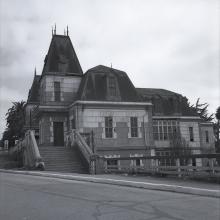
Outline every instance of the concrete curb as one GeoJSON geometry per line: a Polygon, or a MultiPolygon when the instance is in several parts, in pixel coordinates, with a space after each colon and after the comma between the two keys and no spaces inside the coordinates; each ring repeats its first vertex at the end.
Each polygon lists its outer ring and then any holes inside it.
{"type": "Polygon", "coordinates": [[[48,173],[44,171],[43,172],[33,171],[24,171],[10,170],[6,170],[0,169],[0,172],[16,174],[30,175],[37,176],[55,178],[71,180],[80,181],[84,181],[88,182],[106,184],[122,186],[138,188],[152,190],[167,191],[171,192],[189,194],[203,196],[213,197],[220,198],[220,190],[215,190],[200,188],[184,186],[167,184],[163,184],[144,182],[139,181],[123,180],[107,178],[103,178],[94,176],[83,176],[71,174],[48,173]]]}

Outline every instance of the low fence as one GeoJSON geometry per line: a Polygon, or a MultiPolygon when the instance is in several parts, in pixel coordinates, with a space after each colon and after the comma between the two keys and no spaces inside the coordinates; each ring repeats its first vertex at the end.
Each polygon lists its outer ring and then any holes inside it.
{"type": "Polygon", "coordinates": [[[0,155],[4,155],[9,153],[8,149],[0,148],[0,155]]]}
{"type": "Polygon", "coordinates": [[[216,158],[220,158],[220,154],[200,154],[196,155],[192,155],[184,157],[172,157],[176,162],[177,166],[160,166],[158,162],[162,159],[171,159],[167,156],[155,156],[131,157],[109,158],[103,158],[104,168],[104,173],[131,173],[133,174],[138,173],[142,174],[161,175],[170,175],[182,177],[194,177],[213,178],[217,178],[220,182],[220,166],[216,164],[216,158]],[[179,164],[180,159],[201,159],[204,158],[208,159],[211,166],[191,166],[193,165],[181,166],[179,164]]]}

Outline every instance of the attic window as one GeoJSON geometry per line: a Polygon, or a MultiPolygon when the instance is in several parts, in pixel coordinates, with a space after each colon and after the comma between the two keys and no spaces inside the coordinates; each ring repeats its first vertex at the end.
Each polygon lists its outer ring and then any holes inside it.
{"type": "Polygon", "coordinates": [[[109,95],[112,96],[116,96],[116,81],[114,77],[109,77],[108,85],[109,89],[109,95]]]}
{"type": "Polygon", "coordinates": [[[60,82],[54,82],[54,93],[55,101],[60,101],[60,97],[61,93],[60,88],[60,82]]]}
{"type": "Polygon", "coordinates": [[[131,133],[131,137],[138,137],[138,122],[137,117],[131,117],[130,120],[131,133]]]}
{"type": "Polygon", "coordinates": [[[194,138],[193,127],[189,127],[189,131],[190,141],[193,142],[194,140],[194,138]]]}
{"type": "Polygon", "coordinates": [[[209,132],[207,130],[205,131],[206,143],[209,143],[209,132]]]}

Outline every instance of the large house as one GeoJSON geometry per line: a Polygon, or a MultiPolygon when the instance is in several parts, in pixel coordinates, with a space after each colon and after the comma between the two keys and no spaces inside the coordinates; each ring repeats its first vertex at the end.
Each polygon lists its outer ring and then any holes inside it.
{"type": "MultiPolygon", "coordinates": [[[[28,97],[26,108],[26,129],[34,129],[42,155],[45,149],[50,149],[50,152],[58,148],[64,151],[66,147],[67,135],[73,129],[77,130],[83,135],[92,134],[92,147],[94,152],[105,157],[124,157],[150,155],[172,155],[176,145],[190,149],[191,153],[211,152],[214,148],[214,141],[213,128],[212,124],[204,121],[191,109],[187,103],[187,99],[181,95],[164,89],[140,88],[136,88],[131,81],[127,73],[107,66],[99,65],[88,70],[84,73],[69,36],[53,34],[48,52],[45,58],[43,70],[41,75],[34,74],[33,82],[28,97]]],[[[166,165],[172,165],[173,160],[165,160],[160,162],[166,165]]],[[[202,161],[198,159],[192,162],[201,165],[202,161]]],[[[142,166],[143,161],[135,161],[142,166]]]]}

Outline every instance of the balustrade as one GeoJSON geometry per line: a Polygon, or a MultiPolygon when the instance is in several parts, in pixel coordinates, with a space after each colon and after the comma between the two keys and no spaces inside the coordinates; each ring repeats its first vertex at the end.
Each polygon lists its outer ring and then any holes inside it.
{"type": "Polygon", "coordinates": [[[27,168],[33,169],[37,169],[44,170],[44,163],[41,158],[37,143],[34,135],[34,131],[30,130],[28,130],[25,134],[25,136],[23,140],[19,140],[16,145],[15,147],[10,150],[10,154],[16,154],[20,152],[22,152],[23,156],[23,166],[27,168]]]}

